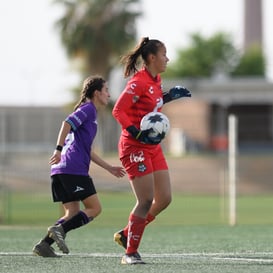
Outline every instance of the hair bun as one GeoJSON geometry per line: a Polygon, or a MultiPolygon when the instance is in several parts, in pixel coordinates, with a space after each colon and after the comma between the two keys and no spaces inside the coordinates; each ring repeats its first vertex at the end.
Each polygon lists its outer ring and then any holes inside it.
{"type": "Polygon", "coordinates": [[[149,37],[144,37],[142,42],[142,46],[146,45],[149,41],[149,37]]]}

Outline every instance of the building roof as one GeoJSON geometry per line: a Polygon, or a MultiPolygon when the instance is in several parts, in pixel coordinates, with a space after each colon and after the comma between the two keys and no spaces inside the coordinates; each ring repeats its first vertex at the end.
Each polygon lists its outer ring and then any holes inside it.
{"type": "Polygon", "coordinates": [[[221,78],[223,79],[190,79],[164,80],[164,90],[167,90],[172,87],[176,85],[182,85],[186,87],[191,91],[193,99],[203,100],[212,103],[217,103],[226,105],[235,104],[273,104],[273,83],[261,78],[233,79],[221,78]]]}

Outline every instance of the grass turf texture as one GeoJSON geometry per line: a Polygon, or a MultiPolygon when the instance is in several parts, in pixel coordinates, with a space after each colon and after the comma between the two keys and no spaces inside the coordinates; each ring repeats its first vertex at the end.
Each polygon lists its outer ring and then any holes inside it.
{"type": "Polygon", "coordinates": [[[10,273],[55,272],[61,273],[68,272],[91,272],[96,273],[135,272],[139,273],[146,272],[166,273],[196,272],[211,273],[217,272],[236,273],[272,272],[273,262],[272,241],[272,225],[246,225],[235,227],[209,225],[197,226],[161,226],[153,223],[145,232],[140,250],[143,258],[147,263],[146,265],[127,266],[119,264],[123,252],[122,248],[112,242],[112,236],[117,227],[99,227],[91,224],[77,231],[71,231],[66,240],[71,250],[71,254],[65,255],[58,259],[54,258],[44,258],[32,256],[31,251],[33,244],[44,234],[44,229],[35,227],[0,227],[1,240],[0,261],[0,272],[10,273]]]}
{"type": "Polygon", "coordinates": [[[94,221],[88,225],[78,230],[71,231],[68,235],[66,240],[72,254],[62,256],[60,259],[35,257],[31,251],[33,246],[44,234],[48,225],[52,224],[60,214],[59,205],[51,203],[50,194],[38,194],[12,193],[4,203],[9,205],[9,209],[5,208],[6,216],[12,225],[0,226],[0,272],[6,273],[17,272],[23,273],[40,272],[71,272],[108,272],[135,272],[140,273],[144,272],[169,273],[198,272],[211,273],[215,272],[240,273],[272,272],[273,264],[273,253],[272,210],[272,196],[255,196],[249,197],[239,196],[237,205],[238,213],[238,226],[232,227],[227,226],[226,216],[222,211],[227,205],[219,196],[187,196],[175,194],[172,205],[157,218],[145,231],[140,249],[143,259],[149,264],[132,266],[121,265],[120,260],[124,250],[112,241],[113,233],[125,225],[130,210],[135,202],[131,193],[99,193],[104,212],[94,221]]]}

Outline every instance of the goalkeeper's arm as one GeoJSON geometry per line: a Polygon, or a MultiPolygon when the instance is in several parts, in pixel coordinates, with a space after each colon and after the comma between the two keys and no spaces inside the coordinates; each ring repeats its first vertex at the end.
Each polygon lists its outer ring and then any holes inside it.
{"type": "Polygon", "coordinates": [[[168,91],[169,92],[163,93],[163,102],[164,104],[170,102],[170,101],[178,99],[184,97],[191,97],[191,93],[190,92],[187,88],[180,86],[176,86],[172,88],[168,91]]]}

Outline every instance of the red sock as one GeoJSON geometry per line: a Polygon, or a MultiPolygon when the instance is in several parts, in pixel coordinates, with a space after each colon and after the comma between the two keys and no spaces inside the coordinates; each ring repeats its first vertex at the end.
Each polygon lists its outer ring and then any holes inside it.
{"type": "Polygon", "coordinates": [[[143,233],[144,232],[146,219],[145,218],[141,218],[132,214],[131,214],[129,218],[129,219],[128,240],[126,254],[131,254],[137,252],[143,233]]]}
{"type": "Polygon", "coordinates": [[[145,226],[146,224],[146,226],[155,219],[155,216],[154,216],[150,214],[148,214],[146,218],[145,226]]]}
{"type": "MultiPolygon", "coordinates": [[[[146,226],[155,219],[155,216],[154,216],[150,214],[148,214],[146,218],[145,225],[146,226]]],[[[128,223],[127,225],[123,230],[124,235],[127,237],[128,237],[128,230],[129,228],[128,223]]]]}

